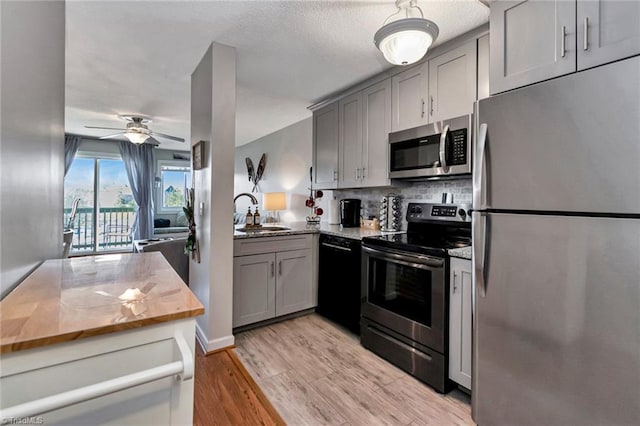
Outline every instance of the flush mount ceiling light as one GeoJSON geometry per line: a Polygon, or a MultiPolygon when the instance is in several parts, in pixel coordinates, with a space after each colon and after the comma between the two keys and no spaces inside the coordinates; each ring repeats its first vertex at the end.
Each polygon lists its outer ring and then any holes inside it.
{"type": "Polygon", "coordinates": [[[376,46],[383,54],[386,60],[395,65],[408,65],[416,62],[421,59],[438,36],[439,30],[437,25],[433,22],[424,18],[423,12],[417,5],[417,0],[396,0],[397,12],[387,18],[380,29],[375,33],[374,42],[376,46]],[[395,16],[400,14],[404,11],[406,17],[390,22],[388,21],[395,16]],[[419,11],[420,17],[411,17],[411,12],[419,11]]]}

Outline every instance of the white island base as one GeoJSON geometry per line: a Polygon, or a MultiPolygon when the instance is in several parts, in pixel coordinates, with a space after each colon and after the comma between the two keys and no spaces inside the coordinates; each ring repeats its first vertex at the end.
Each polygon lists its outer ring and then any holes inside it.
{"type": "Polygon", "coordinates": [[[0,377],[1,416],[4,424],[93,425],[191,425],[193,420],[195,318],[186,318],[68,342],[3,354],[0,377]]]}

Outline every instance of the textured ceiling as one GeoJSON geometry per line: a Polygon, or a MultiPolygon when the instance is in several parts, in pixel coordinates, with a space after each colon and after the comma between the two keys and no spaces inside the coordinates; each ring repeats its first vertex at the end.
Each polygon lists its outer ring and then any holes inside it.
{"type": "MultiPolygon", "coordinates": [[[[311,115],[306,106],[340,89],[347,87],[390,67],[372,43],[373,34],[395,9],[394,1],[319,1],[311,0],[289,1],[67,1],[67,49],[66,132],[102,137],[109,132],[84,129],[84,125],[119,127],[118,114],[142,114],[152,117],[151,129],[189,139],[190,76],[210,43],[214,41],[237,48],[237,80],[238,86],[236,132],[237,145],[247,143],[311,115]]],[[[421,1],[417,4],[425,11],[425,17],[438,23],[440,33],[436,45],[451,39],[488,21],[488,8],[477,0],[421,1]]],[[[163,148],[189,149],[184,145],[161,140],[163,148]]]]}

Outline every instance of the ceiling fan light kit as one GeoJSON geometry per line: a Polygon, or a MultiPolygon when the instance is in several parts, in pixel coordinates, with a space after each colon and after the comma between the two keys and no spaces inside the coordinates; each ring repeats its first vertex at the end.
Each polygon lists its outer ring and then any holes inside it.
{"type": "Polygon", "coordinates": [[[149,135],[143,133],[132,131],[128,131],[123,135],[131,142],[135,144],[143,144],[149,137],[149,135]]]}
{"type": "Polygon", "coordinates": [[[139,145],[147,143],[157,146],[160,143],[152,137],[157,136],[179,142],[184,142],[185,139],[153,131],[148,128],[147,124],[151,122],[150,117],[130,115],[120,115],[119,118],[127,121],[126,128],[122,129],[106,127],[88,126],[84,127],[92,129],[115,130],[119,130],[122,132],[100,137],[100,139],[109,139],[114,137],[123,136],[127,138],[132,143],[139,145]]]}
{"type": "Polygon", "coordinates": [[[408,65],[416,62],[424,56],[439,34],[439,28],[435,23],[424,18],[423,12],[417,5],[417,0],[396,0],[397,12],[387,18],[384,24],[376,33],[374,37],[374,43],[389,63],[396,65],[408,65]],[[414,9],[419,11],[421,18],[409,17],[409,11],[414,9]],[[404,10],[406,17],[387,23],[393,17],[399,14],[404,10]]]}

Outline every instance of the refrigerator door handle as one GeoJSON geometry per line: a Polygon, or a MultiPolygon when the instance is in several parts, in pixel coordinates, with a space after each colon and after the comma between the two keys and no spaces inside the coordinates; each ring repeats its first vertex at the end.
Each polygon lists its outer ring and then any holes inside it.
{"type": "Polygon", "coordinates": [[[449,125],[447,124],[444,128],[441,134],[440,138],[439,153],[440,165],[442,169],[447,174],[449,170],[446,160],[447,140],[448,142],[449,125]]]}
{"type": "Polygon", "coordinates": [[[486,239],[489,217],[487,213],[473,212],[473,257],[474,279],[478,295],[483,298],[486,297],[487,288],[486,277],[486,272],[485,268],[487,255],[487,239],[486,239]]]}
{"type": "Polygon", "coordinates": [[[485,158],[486,150],[487,128],[487,123],[481,123],[478,131],[476,163],[473,172],[473,209],[478,210],[487,208],[485,199],[484,198],[486,191],[485,185],[486,175],[485,176],[486,164],[485,158]]]}

